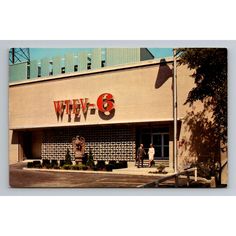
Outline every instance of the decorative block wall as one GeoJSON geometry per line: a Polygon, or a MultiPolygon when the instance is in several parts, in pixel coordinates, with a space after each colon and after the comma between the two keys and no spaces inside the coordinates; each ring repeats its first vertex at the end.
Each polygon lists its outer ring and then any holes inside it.
{"type": "Polygon", "coordinates": [[[89,150],[91,150],[93,154],[94,160],[118,160],[133,161],[135,156],[135,128],[128,126],[114,126],[110,127],[104,126],[97,127],[84,127],[62,128],[45,129],[43,134],[42,151],[42,159],[54,159],[61,160],[65,159],[65,155],[68,148],[72,157],[74,157],[72,149],[72,138],[77,135],[85,137],[86,147],[85,153],[89,153],[89,150]]]}

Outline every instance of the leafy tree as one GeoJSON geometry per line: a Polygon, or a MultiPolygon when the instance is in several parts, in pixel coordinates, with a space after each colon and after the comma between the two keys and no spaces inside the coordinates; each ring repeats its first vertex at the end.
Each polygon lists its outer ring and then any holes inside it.
{"type": "Polygon", "coordinates": [[[179,60],[180,64],[186,64],[189,68],[194,70],[192,77],[194,78],[196,86],[189,92],[187,99],[185,103],[191,106],[194,102],[199,100],[205,103],[205,105],[212,111],[213,115],[212,120],[215,130],[215,137],[224,145],[222,151],[226,151],[227,141],[227,49],[223,48],[182,48],[177,50],[177,54],[179,55],[179,60]]]}

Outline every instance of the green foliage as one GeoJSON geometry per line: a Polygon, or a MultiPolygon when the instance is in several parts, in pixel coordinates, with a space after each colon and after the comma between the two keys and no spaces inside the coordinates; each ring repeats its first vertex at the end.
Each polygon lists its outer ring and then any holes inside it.
{"type": "Polygon", "coordinates": [[[64,164],[62,168],[66,170],[86,170],[89,168],[85,165],[81,164],[74,165],[68,164],[64,164]]]}
{"type": "Polygon", "coordinates": [[[94,168],[95,165],[94,164],[93,155],[91,150],[90,148],[87,162],[87,166],[91,167],[89,168],[94,168]]]}
{"type": "Polygon", "coordinates": [[[82,164],[86,165],[88,160],[88,155],[89,154],[85,153],[82,158],[82,164]]]}
{"type": "MultiPolygon", "coordinates": [[[[213,114],[213,123],[215,132],[214,134],[215,138],[222,142],[226,148],[227,140],[227,49],[223,48],[184,48],[182,49],[178,49],[177,52],[180,58],[180,64],[187,64],[189,68],[194,70],[192,77],[194,78],[196,86],[189,92],[187,99],[185,103],[191,105],[196,101],[201,100],[199,101],[205,102],[205,106],[212,110],[213,114]]],[[[225,149],[221,150],[225,152],[225,149]]]]}
{"type": "Polygon", "coordinates": [[[74,170],[87,170],[88,169],[86,165],[82,164],[79,164],[75,165],[71,165],[71,169],[74,170]]]}
{"type": "Polygon", "coordinates": [[[27,168],[33,168],[33,163],[32,162],[28,162],[27,164],[27,168]]]}
{"type": "Polygon", "coordinates": [[[28,162],[27,164],[27,168],[42,168],[41,162],[39,161],[34,161],[32,162],[28,162]]]}
{"type": "Polygon", "coordinates": [[[43,167],[47,168],[51,168],[51,165],[50,160],[44,159],[43,158],[42,165],[43,167]]]}
{"type": "Polygon", "coordinates": [[[105,169],[105,165],[106,167],[105,162],[106,161],[103,161],[99,160],[96,166],[96,168],[99,170],[101,170],[105,169]]]}
{"type": "Polygon", "coordinates": [[[60,160],[60,166],[61,168],[64,164],[65,166],[65,160],[60,160]]]}
{"type": "Polygon", "coordinates": [[[120,162],[114,161],[109,161],[109,164],[112,165],[113,165],[113,169],[127,168],[128,167],[127,162],[128,161],[118,161],[120,162]]]}
{"type": "Polygon", "coordinates": [[[58,169],[58,164],[57,160],[51,160],[51,168],[56,169],[58,169]]]}
{"type": "Polygon", "coordinates": [[[163,173],[165,168],[165,165],[161,164],[160,163],[157,167],[158,173],[163,173]]]}
{"type": "Polygon", "coordinates": [[[111,171],[116,167],[112,164],[107,164],[109,165],[105,165],[106,172],[107,171],[111,171]]]}
{"type": "Polygon", "coordinates": [[[220,165],[219,167],[218,162],[215,163],[213,159],[209,159],[206,161],[198,162],[192,165],[191,167],[197,167],[197,173],[199,177],[202,177],[207,179],[211,179],[211,176],[217,176],[217,172],[218,174],[220,170],[220,165]]]}
{"type": "Polygon", "coordinates": [[[64,164],[62,167],[62,169],[69,170],[71,169],[72,165],[70,164],[64,164]]]}
{"type": "Polygon", "coordinates": [[[69,149],[67,147],[67,151],[65,157],[65,165],[71,165],[72,164],[72,160],[69,149]]]}

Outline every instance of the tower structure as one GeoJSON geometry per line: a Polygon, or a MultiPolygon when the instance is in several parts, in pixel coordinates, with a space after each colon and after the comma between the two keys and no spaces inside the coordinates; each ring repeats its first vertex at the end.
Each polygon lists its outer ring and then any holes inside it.
{"type": "Polygon", "coordinates": [[[9,51],[9,61],[12,65],[13,64],[21,62],[28,62],[29,64],[30,60],[30,52],[29,48],[11,48],[9,51]]]}

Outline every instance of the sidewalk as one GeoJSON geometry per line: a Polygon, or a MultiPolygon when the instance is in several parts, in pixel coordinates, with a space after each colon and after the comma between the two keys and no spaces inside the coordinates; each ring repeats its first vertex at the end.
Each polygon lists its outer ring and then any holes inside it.
{"type": "Polygon", "coordinates": [[[111,172],[114,173],[120,174],[137,175],[141,175],[156,176],[160,176],[160,177],[172,175],[173,173],[161,174],[157,173],[159,174],[149,173],[150,171],[153,172],[154,172],[158,169],[154,167],[155,168],[146,168],[148,167],[141,168],[133,167],[129,167],[127,168],[119,169],[115,169],[111,172]]]}

